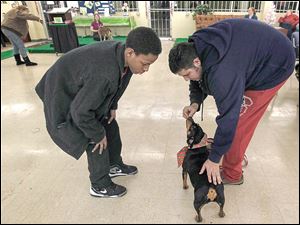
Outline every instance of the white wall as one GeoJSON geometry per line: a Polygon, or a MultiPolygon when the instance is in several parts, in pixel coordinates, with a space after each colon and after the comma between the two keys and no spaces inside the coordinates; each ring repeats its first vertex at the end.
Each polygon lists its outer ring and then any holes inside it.
{"type": "Polygon", "coordinates": [[[193,19],[192,13],[180,12],[173,12],[173,17],[171,14],[171,36],[173,39],[180,38],[186,38],[192,34],[194,31],[195,33],[195,22],[193,19]]]}
{"type": "MultiPolygon", "coordinates": [[[[30,37],[32,41],[36,40],[40,40],[47,39],[47,35],[46,34],[44,24],[43,26],[40,22],[34,21],[29,21],[28,19],[29,31],[30,37]]],[[[40,6],[40,2],[38,1],[26,1],[26,3],[31,13],[32,14],[39,17],[39,18],[43,19],[43,13],[40,6]]]]}
{"type": "Polygon", "coordinates": [[[138,3],[139,12],[138,13],[136,12],[130,12],[130,15],[134,16],[137,26],[144,26],[149,27],[148,19],[146,15],[146,1],[140,1],[136,2],[138,3]]]}

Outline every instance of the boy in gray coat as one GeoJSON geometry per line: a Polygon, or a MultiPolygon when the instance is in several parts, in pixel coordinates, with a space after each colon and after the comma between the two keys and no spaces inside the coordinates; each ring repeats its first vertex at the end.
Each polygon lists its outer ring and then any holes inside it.
{"type": "Polygon", "coordinates": [[[126,194],[126,188],[111,181],[111,177],[123,175],[132,175],[137,173],[137,168],[123,163],[121,155],[121,142],[118,125],[115,119],[118,101],[125,90],[133,74],[141,74],[148,70],[151,64],[155,62],[161,52],[161,43],[158,37],[152,29],[144,27],[138,27],[129,33],[125,44],[113,41],[107,41],[86,46],[75,49],[62,56],[46,73],[36,87],[36,91],[43,102],[47,129],[53,141],[65,152],[78,160],[86,150],[91,183],[90,194],[97,197],[119,197],[126,194]]]}

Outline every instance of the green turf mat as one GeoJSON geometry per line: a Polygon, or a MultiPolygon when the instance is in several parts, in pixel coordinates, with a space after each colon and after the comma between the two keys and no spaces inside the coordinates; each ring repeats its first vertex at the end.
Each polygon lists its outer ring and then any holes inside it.
{"type": "Polygon", "coordinates": [[[1,60],[9,58],[13,56],[13,50],[6,50],[8,51],[1,52],[1,60]]]}
{"type": "MultiPolygon", "coordinates": [[[[93,40],[93,37],[88,36],[86,37],[81,37],[77,38],[79,39],[79,45],[81,46],[94,43],[97,43],[98,41],[93,40]]],[[[126,36],[113,36],[113,40],[115,41],[119,41],[124,42],[126,41],[126,36]]]]}
{"type": "Polygon", "coordinates": [[[189,41],[188,40],[188,38],[176,38],[175,43],[175,44],[185,42],[189,41]]]}
{"type": "Polygon", "coordinates": [[[127,38],[126,36],[113,36],[113,40],[118,41],[125,42],[127,38]]]}
{"type": "Polygon", "coordinates": [[[40,46],[35,46],[27,48],[27,49],[29,53],[55,53],[53,46],[53,44],[51,43],[47,43],[49,44],[38,45],[40,46]]]}
{"type": "MultiPolygon", "coordinates": [[[[53,43],[48,43],[43,45],[27,48],[30,53],[55,53],[55,51],[53,47],[53,43]]],[[[78,37],[79,43],[79,45],[82,46],[95,43],[99,42],[92,39],[94,38],[90,37],[80,37],[79,39],[78,37]]],[[[126,40],[126,36],[113,36],[113,40],[118,41],[125,42],[126,40]]]]}
{"type": "Polygon", "coordinates": [[[90,44],[98,42],[98,41],[93,40],[93,38],[91,37],[80,37],[79,39],[78,37],[79,43],[80,47],[81,46],[90,44]]]}
{"type": "MultiPolygon", "coordinates": [[[[50,43],[45,44],[29,47],[27,49],[29,53],[55,53],[54,47],[52,42],[50,43]]],[[[98,41],[93,40],[93,38],[88,36],[86,37],[82,37],[78,38],[79,42],[79,45],[82,46],[90,44],[97,43],[98,41]]],[[[1,52],[1,60],[12,57],[13,55],[13,50],[9,50],[7,51],[1,52]]],[[[126,36],[113,36],[113,40],[118,41],[125,42],[126,40],[126,36]]]]}

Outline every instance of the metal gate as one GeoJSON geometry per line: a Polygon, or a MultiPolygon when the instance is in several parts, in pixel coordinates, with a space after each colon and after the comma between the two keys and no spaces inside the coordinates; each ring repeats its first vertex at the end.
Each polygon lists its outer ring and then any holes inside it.
{"type": "Polygon", "coordinates": [[[150,1],[150,14],[151,28],[157,33],[159,37],[164,38],[169,38],[171,37],[170,33],[170,1],[150,1]]]}

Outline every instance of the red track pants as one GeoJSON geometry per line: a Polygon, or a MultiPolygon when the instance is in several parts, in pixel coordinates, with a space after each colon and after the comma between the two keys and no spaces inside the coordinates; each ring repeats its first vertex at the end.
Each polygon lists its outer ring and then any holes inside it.
{"type": "Polygon", "coordinates": [[[232,144],[228,152],[224,155],[222,163],[223,171],[223,176],[230,181],[234,181],[239,180],[242,175],[242,164],[245,152],[248,145],[259,122],[267,108],[272,99],[276,94],[286,81],[284,81],[275,87],[271,89],[264,90],[258,91],[246,91],[244,94],[244,99],[243,103],[241,107],[240,116],[236,130],[235,136],[232,144]]]}

